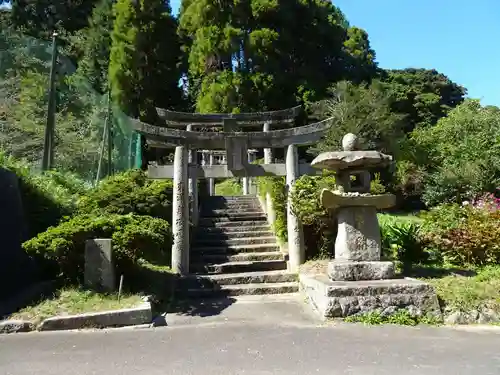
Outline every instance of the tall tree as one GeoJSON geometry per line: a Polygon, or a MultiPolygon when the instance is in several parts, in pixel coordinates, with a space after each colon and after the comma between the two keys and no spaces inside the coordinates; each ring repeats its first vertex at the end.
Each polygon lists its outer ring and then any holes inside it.
{"type": "Polygon", "coordinates": [[[349,27],[347,30],[347,38],[344,43],[345,63],[345,78],[357,83],[370,81],[378,72],[375,60],[375,52],[371,47],[366,31],[357,27],[349,27]]]}
{"type": "Polygon", "coordinates": [[[267,0],[230,0],[216,3],[208,0],[183,0],[180,14],[180,33],[183,40],[189,41],[185,47],[189,63],[187,71],[190,92],[195,101],[197,110],[202,112],[221,111],[242,111],[285,108],[300,102],[314,101],[324,95],[331,83],[350,77],[356,61],[360,66],[364,63],[361,56],[373,66],[373,55],[367,39],[363,43],[354,30],[349,34],[349,26],[342,12],[328,0],[267,0]],[[368,51],[358,51],[359,48],[368,48],[368,51]]]}
{"type": "Polygon", "coordinates": [[[54,31],[73,33],[87,26],[88,20],[94,6],[98,0],[11,0],[12,12],[12,17],[15,25],[31,35],[37,37],[48,37],[54,31]]]}
{"type": "Polygon", "coordinates": [[[408,115],[406,131],[410,131],[418,125],[426,126],[435,124],[439,119],[443,117],[452,109],[464,101],[464,97],[467,92],[465,88],[450,80],[447,76],[434,70],[408,68],[403,70],[388,70],[382,72],[382,79],[386,84],[387,88],[395,99],[393,106],[394,111],[408,115]]]}
{"type": "Polygon", "coordinates": [[[404,116],[391,111],[391,105],[392,99],[384,89],[383,85],[378,80],[374,80],[368,85],[357,85],[347,81],[343,81],[336,84],[331,88],[331,96],[322,103],[323,118],[331,118],[332,125],[325,137],[310,150],[314,155],[322,152],[341,149],[341,141],[344,134],[349,133],[357,134],[360,138],[363,148],[379,150],[392,154],[397,153],[399,146],[399,141],[405,136],[402,130],[404,116]]]}
{"type": "Polygon", "coordinates": [[[111,35],[113,28],[113,6],[114,0],[101,0],[94,9],[88,27],[83,34],[83,56],[78,65],[78,74],[82,76],[89,81],[93,88],[100,92],[104,92],[108,90],[108,72],[110,56],[111,42],[111,35]]]}
{"type": "Polygon", "coordinates": [[[129,115],[150,122],[157,121],[155,106],[170,108],[178,106],[183,100],[179,86],[180,73],[178,66],[180,55],[180,45],[176,32],[177,24],[171,13],[170,5],[163,0],[118,0],[114,7],[115,20],[112,35],[112,41],[109,70],[109,79],[113,100],[125,112],[129,115]]]}

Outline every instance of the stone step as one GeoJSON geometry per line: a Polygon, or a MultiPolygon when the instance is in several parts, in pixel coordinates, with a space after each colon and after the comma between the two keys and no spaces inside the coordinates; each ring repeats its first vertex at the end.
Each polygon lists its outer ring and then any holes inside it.
{"type": "Polygon", "coordinates": [[[239,214],[252,215],[264,215],[263,211],[260,209],[252,208],[247,210],[235,209],[223,209],[207,210],[203,210],[200,212],[200,216],[203,217],[211,217],[230,216],[228,217],[234,216],[238,216],[239,214]]]}
{"type": "Polygon", "coordinates": [[[193,246],[205,246],[244,245],[263,244],[276,243],[276,237],[271,235],[272,236],[264,236],[246,237],[240,238],[214,237],[203,237],[195,238],[193,242],[193,246]]]}
{"type": "Polygon", "coordinates": [[[230,209],[239,209],[243,210],[254,209],[262,209],[262,208],[259,202],[251,202],[247,203],[233,202],[234,203],[230,203],[210,204],[204,203],[200,205],[202,211],[205,210],[230,209]]]}
{"type": "Polygon", "coordinates": [[[224,246],[220,245],[216,246],[193,246],[191,249],[191,254],[199,253],[210,254],[233,254],[253,252],[272,252],[281,250],[277,243],[271,243],[269,244],[241,245],[230,245],[224,246]]]}
{"type": "Polygon", "coordinates": [[[266,283],[246,284],[224,285],[219,288],[188,289],[187,292],[190,298],[195,298],[212,297],[251,295],[283,294],[292,293],[297,293],[299,290],[299,286],[297,282],[283,282],[281,283],[266,283]]]}
{"type": "Polygon", "coordinates": [[[257,226],[261,226],[267,224],[266,216],[262,216],[258,217],[248,217],[226,218],[201,218],[199,221],[199,227],[214,227],[218,228],[231,227],[241,227],[245,226],[248,227],[257,226]]]}
{"type": "Polygon", "coordinates": [[[270,230],[270,227],[267,221],[257,221],[253,222],[249,221],[245,221],[234,224],[232,223],[218,223],[214,226],[198,226],[193,229],[198,233],[220,233],[222,234],[240,232],[253,232],[257,231],[270,230]]]}
{"type": "Polygon", "coordinates": [[[257,261],[235,262],[230,262],[212,265],[202,264],[192,264],[190,267],[192,272],[198,273],[213,274],[234,273],[238,273],[260,271],[283,270],[287,270],[287,264],[285,260],[270,260],[266,261],[257,261]]]}
{"type": "MultiPolygon", "coordinates": [[[[220,241],[238,239],[256,237],[272,237],[275,239],[274,235],[267,227],[262,230],[236,231],[220,231],[219,228],[213,228],[213,230],[197,230],[196,235],[201,237],[202,236],[207,240],[213,241],[217,240],[220,241]]],[[[240,229],[239,227],[234,229],[240,229]]]]}
{"type": "Polygon", "coordinates": [[[222,264],[228,262],[237,262],[260,261],[284,260],[285,256],[282,252],[277,251],[273,252],[255,252],[232,254],[234,255],[221,253],[217,254],[203,253],[196,253],[192,255],[191,261],[195,264],[222,264]]]}
{"type": "Polygon", "coordinates": [[[207,280],[211,283],[215,283],[219,285],[249,284],[264,283],[273,283],[294,282],[298,282],[298,275],[293,273],[286,272],[280,270],[276,271],[265,271],[231,274],[218,274],[201,277],[207,280]]]}
{"type": "Polygon", "coordinates": [[[220,215],[202,216],[201,215],[200,220],[208,219],[209,220],[222,221],[245,220],[250,220],[254,219],[258,220],[266,217],[264,213],[260,211],[260,212],[254,211],[256,212],[237,212],[229,214],[220,215]]]}
{"type": "Polygon", "coordinates": [[[256,198],[248,198],[226,199],[221,199],[203,198],[202,202],[201,203],[202,207],[214,207],[218,206],[223,207],[233,205],[259,205],[260,201],[256,198]]]}
{"type": "Polygon", "coordinates": [[[220,201],[239,200],[256,200],[257,198],[257,196],[253,195],[239,195],[235,196],[215,196],[207,197],[207,201],[220,201]]]}

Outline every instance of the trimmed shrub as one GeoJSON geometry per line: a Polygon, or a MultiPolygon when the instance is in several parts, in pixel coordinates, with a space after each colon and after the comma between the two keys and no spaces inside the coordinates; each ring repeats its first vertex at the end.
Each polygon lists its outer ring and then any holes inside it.
{"type": "Polygon", "coordinates": [[[122,215],[132,213],[139,215],[145,215],[164,219],[170,222],[171,214],[172,180],[149,180],[144,172],[139,170],[133,170],[112,176],[104,180],[95,188],[89,191],[80,198],[78,205],[78,214],[92,214],[96,215],[105,214],[120,214],[122,215]]]}
{"type": "Polygon", "coordinates": [[[47,231],[24,243],[23,247],[28,254],[37,260],[42,267],[43,277],[61,279],[70,283],[78,283],[82,281],[84,269],[84,252],[86,240],[97,238],[111,238],[113,242],[113,255],[118,274],[133,276],[140,260],[150,263],[167,265],[170,260],[170,252],[172,241],[170,225],[164,220],[147,216],[131,215],[116,215],[110,214],[100,216],[88,215],[78,215],[66,221],[55,227],[51,227],[47,231]]]}

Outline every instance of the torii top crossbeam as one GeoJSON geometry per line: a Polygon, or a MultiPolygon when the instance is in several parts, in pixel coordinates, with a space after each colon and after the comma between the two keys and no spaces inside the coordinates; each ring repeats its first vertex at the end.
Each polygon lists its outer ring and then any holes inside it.
{"type": "MultiPolygon", "coordinates": [[[[330,127],[331,119],[327,119],[320,122],[300,127],[264,132],[236,132],[232,131],[212,132],[201,132],[180,130],[147,124],[138,120],[134,120],[134,129],[144,136],[151,147],[168,148],[174,146],[187,146],[194,149],[227,149],[229,143],[238,142],[246,148],[278,148],[287,146],[292,144],[303,145],[311,144],[316,142],[322,137],[326,130],[330,127]]],[[[227,119],[224,122],[225,130],[229,130],[231,127],[228,123],[235,121],[227,119]]]]}
{"type": "Polygon", "coordinates": [[[253,126],[265,123],[271,124],[284,123],[292,123],[300,113],[302,108],[301,105],[287,109],[274,111],[231,114],[233,113],[221,114],[222,113],[214,114],[180,112],[160,108],[156,108],[159,118],[165,121],[168,126],[173,126],[177,127],[182,126],[184,127],[190,124],[206,127],[218,127],[222,126],[225,119],[233,119],[238,126],[253,126]]]}

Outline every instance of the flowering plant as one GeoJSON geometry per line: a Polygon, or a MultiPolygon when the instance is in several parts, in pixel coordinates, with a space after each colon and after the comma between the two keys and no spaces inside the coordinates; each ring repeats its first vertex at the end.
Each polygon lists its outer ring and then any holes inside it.
{"type": "Polygon", "coordinates": [[[494,194],[490,193],[487,193],[472,202],[472,207],[475,208],[485,210],[491,212],[495,212],[500,210],[500,198],[497,198],[494,194]]]}

